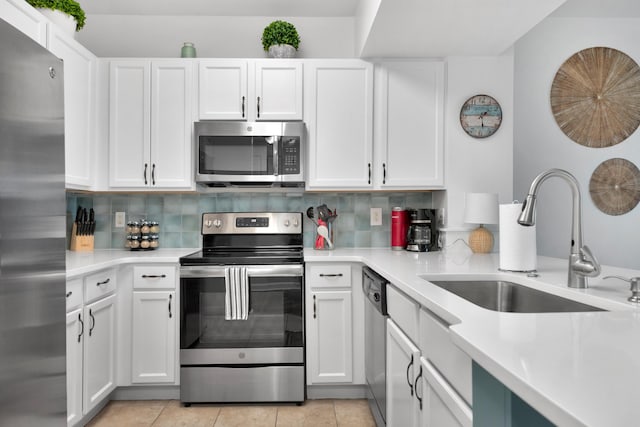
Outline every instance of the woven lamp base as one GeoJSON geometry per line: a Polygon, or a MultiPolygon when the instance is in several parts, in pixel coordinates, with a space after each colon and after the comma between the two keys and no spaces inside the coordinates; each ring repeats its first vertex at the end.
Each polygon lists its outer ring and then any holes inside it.
{"type": "Polygon", "coordinates": [[[471,232],[469,236],[469,245],[471,249],[474,253],[490,253],[492,249],[494,241],[492,233],[481,225],[471,232]]]}

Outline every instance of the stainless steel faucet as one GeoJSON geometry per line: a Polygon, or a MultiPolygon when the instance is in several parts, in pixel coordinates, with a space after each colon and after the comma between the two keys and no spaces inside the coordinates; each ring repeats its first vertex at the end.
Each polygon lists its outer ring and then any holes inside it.
{"type": "Polygon", "coordinates": [[[581,196],[578,182],[574,176],[565,170],[559,169],[550,169],[541,173],[533,180],[529,192],[523,205],[522,211],[518,219],[518,223],[524,226],[531,226],[535,224],[535,217],[536,211],[535,207],[537,194],[539,190],[540,185],[550,177],[559,177],[568,183],[571,188],[573,205],[572,214],[572,220],[571,241],[568,274],[568,287],[575,288],[588,288],[587,277],[595,277],[599,275],[601,270],[600,265],[587,246],[582,244],[581,207],[581,196]]]}

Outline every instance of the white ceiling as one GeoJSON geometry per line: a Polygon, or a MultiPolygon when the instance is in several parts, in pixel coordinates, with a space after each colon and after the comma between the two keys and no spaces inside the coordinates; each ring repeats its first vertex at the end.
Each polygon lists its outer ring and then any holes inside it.
{"type": "Polygon", "coordinates": [[[582,18],[586,17],[613,18],[635,18],[640,17],[640,1],[636,0],[569,0],[557,9],[552,15],[555,17],[569,17],[582,18]]]}
{"type": "Polygon", "coordinates": [[[354,16],[359,0],[182,0],[178,1],[174,0],[80,0],[81,5],[87,14],[126,15],[181,15],[204,16],[272,16],[331,17],[354,16]]]}

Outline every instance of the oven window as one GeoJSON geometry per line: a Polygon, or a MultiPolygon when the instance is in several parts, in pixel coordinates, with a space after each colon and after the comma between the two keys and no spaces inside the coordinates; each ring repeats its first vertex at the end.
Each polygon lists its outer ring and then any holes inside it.
{"type": "Polygon", "coordinates": [[[303,277],[286,277],[280,278],[268,277],[249,277],[249,312],[247,320],[225,320],[225,286],[223,278],[181,278],[181,349],[200,348],[240,348],[263,347],[299,347],[303,345],[303,277]]]}
{"type": "Polygon", "coordinates": [[[278,137],[238,136],[199,136],[199,174],[231,175],[273,175],[273,146],[277,141],[278,137]]]}

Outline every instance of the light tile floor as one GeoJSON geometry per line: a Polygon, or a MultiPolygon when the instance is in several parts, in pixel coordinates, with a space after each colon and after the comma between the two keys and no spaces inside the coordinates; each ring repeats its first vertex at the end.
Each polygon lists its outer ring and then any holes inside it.
{"type": "Polygon", "coordinates": [[[185,407],[175,400],[154,400],[150,401],[111,401],[87,426],[93,427],[180,427],[286,427],[301,426],[376,427],[366,400],[308,400],[302,406],[290,405],[269,405],[265,406],[251,405],[222,405],[218,406],[200,405],[185,407]]]}

